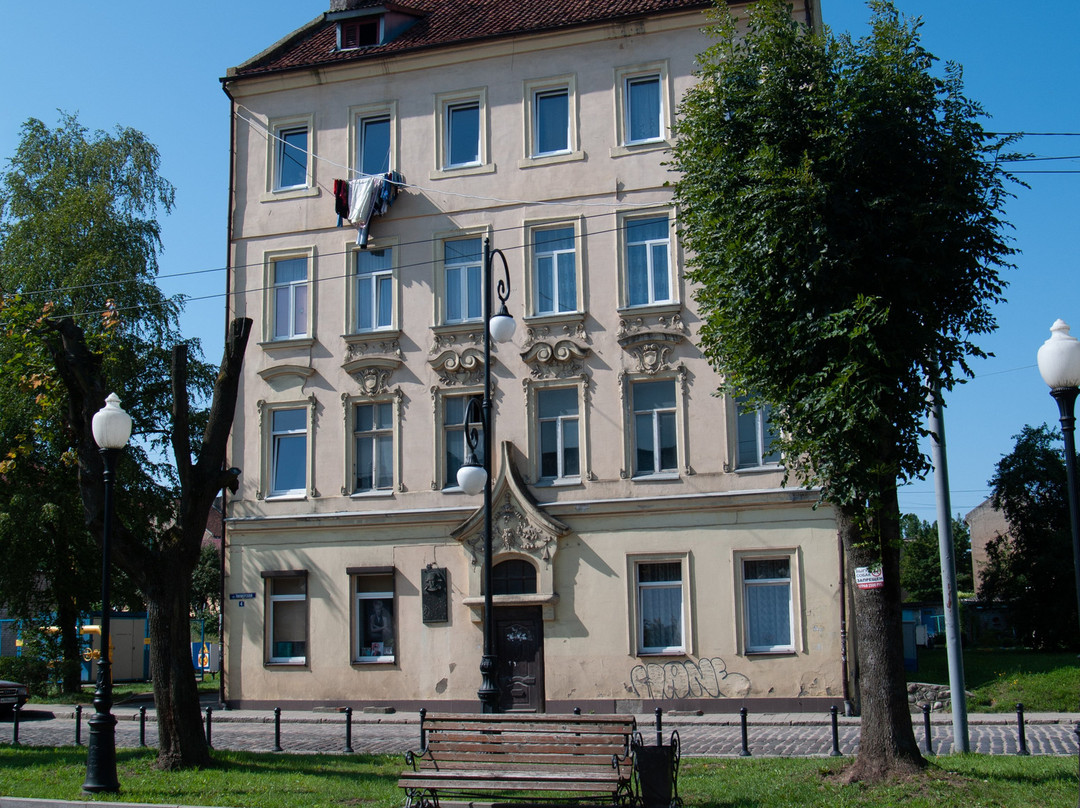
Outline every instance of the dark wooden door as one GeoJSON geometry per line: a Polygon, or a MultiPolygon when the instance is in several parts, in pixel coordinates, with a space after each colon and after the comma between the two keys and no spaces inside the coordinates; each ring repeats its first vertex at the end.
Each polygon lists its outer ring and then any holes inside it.
{"type": "Polygon", "coordinates": [[[498,662],[496,673],[500,694],[500,707],[503,712],[515,711],[544,712],[543,647],[543,624],[541,607],[536,606],[504,607],[495,609],[496,650],[498,662]]]}

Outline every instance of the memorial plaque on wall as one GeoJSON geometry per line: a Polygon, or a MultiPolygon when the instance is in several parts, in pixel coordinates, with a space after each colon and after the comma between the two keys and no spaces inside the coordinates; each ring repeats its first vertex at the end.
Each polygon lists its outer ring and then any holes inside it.
{"type": "Polygon", "coordinates": [[[447,572],[445,568],[429,567],[422,570],[422,618],[424,623],[448,622],[448,597],[447,572]]]}

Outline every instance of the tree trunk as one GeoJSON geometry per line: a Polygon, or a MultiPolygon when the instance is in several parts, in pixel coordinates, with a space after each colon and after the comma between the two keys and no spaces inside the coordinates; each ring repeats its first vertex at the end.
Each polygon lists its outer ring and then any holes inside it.
{"type": "Polygon", "coordinates": [[[210,757],[202,722],[194,668],[190,652],[190,616],[189,591],[190,571],[172,569],[158,577],[151,591],[145,593],[148,603],[148,627],[150,643],[150,664],[157,715],[159,747],[156,767],[168,770],[209,765],[210,757]]]}
{"type": "Polygon", "coordinates": [[[81,689],[81,647],[78,623],[79,610],[74,600],[64,596],[59,596],[57,606],[57,624],[60,632],[61,670],[60,682],[62,694],[78,693],[81,689]]]}
{"type": "Polygon", "coordinates": [[[914,773],[926,766],[914,736],[907,696],[903,657],[901,595],[899,579],[899,514],[894,486],[891,497],[885,496],[885,513],[874,516],[843,509],[838,510],[838,522],[847,558],[850,581],[860,568],[872,569],[880,565],[884,581],[879,588],[852,587],[860,681],[861,726],[858,757],[845,773],[845,781],[877,781],[890,776],[914,773]],[[878,527],[877,536],[865,536],[857,525],[866,523],[868,516],[878,527]]]}

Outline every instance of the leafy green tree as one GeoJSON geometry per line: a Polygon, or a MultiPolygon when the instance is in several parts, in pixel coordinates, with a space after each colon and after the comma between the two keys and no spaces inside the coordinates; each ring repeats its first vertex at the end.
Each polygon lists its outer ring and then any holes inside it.
{"type": "Polygon", "coordinates": [[[1013,450],[999,461],[990,482],[993,507],[1002,512],[1008,524],[1008,534],[995,536],[987,545],[987,564],[983,571],[980,592],[981,599],[1003,602],[1008,609],[1012,624],[1023,645],[1037,649],[1077,649],[1077,605],[1067,493],[1067,479],[1060,433],[1043,425],[1037,427],[1027,426],[1016,436],[1013,450]]]}
{"type": "MultiPolygon", "coordinates": [[[[939,604],[943,602],[938,524],[921,520],[913,514],[903,514],[900,520],[903,543],[900,562],[901,585],[910,601],[932,601],[939,604]]],[[[961,519],[955,516],[952,520],[953,552],[957,592],[974,592],[969,526],[961,519]]]]}
{"type": "Polygon", "coordinates": [[[767,0],[751,8],[744,31],[725,7],[715,12],[715,44],[700,57],[699,81],[682,99],[672,166],[679,172],[675,194],[701,318],[699,345],[724,380],[724,392],[770,406],[790,475],[804,485],[816,486],[835,512],[850,570],[881,565],[884,588],[853,589],[862,734],[857,758],[846,774],[851,779],[874,779],[924,766],[911,726],[902,660],[897,484],[924,474],[929,465],[919,447],[932,393],[949,390],[967,371],[967,359],[984,354],[970,339],[995,327],[991,306],[1002,298],[999,272],[1011,254],[1000,217],[1006,177],[994,161],[1001,144],[980,125],[981,108],[964,96],[960,68],[949,64],[940,77],[932,72],[935,59],[920,44],[917,21],[903,20],[889,2],[871,2],[871,33],[860,39],[805,30],[782,0],[767,0]]]}
{"type": "MultiPolygon", "coordinates": [[[[188,355],[188,345],[181,341],[176,317],[181,301],[164,297],[155,284],[160,233],[155,214],[172,208],[173,187],[158,175],[160,155],[142,134],[127,128],[89,134],[73,116],[64,115],[55,130],[34,119],[23,125],[21,142],[0,180],[0,285],[3,289],[4,363],[10,374],[1,396],[17,401],[22,393],[23,428],[0,430],[12,443],[0,448],[7,476],[24,466],[77,475],[82,521],[95,541],[102,536],[104,509],[103,460],[92,437],[91,422],[109,392],[117,392],[134,422],[133,441],[121,459],[111,561],[126,573],[147,602],[151,666],[158,720],[158,765],[168,769],[209,763],[189,647],[190,590],[210,507],[223,486],[235,486],[238,469],[226,469],[225,450],[250,321],[233,322],[219,372],[188,355]],[[161,459],[171,449],[172,465],[161,459]],[[195,406],[211,396],[209,407],[195,406]]],[[[23,488],[25,500],[48,497],[47,489],[23,488]]],[[[100,577],[82,572],[84,584],[100,577]]]]}

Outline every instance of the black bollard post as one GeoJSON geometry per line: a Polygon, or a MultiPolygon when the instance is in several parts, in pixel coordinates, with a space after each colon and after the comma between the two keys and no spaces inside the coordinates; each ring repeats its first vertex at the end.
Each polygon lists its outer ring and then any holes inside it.
{"type": "Polygon", "coordinates": [[[281,726],[280,722],[281,718],[281,707],[274,707],[274,723],[275,727],[274,734],[274,745],[272,751],[277,752],[283,751],[280,742],[280,732],[281,726]]]}
{"type": "Polygon", "coordinates": [[[82,705],[75,705],[75,743],[77,746],[81,745],[81,721],[82,705]]]}
{"type": "Polygon", "coordinates": [[[932,756],[934,753],[932,745],[931,722],[930,714],[931,706],[928,702],[922,706],[924,725],[924,746],[926,754],[932,756]]]}
{"type": "Polygon", "coordinates": [[[212,741],[212,707],[208,706],[206,709],[206,723],[205,730],[207,746],[212,749],[213,748],[212,741]]]}
{"type": "Polygon", "coordinates": [[[747,710],[746,706],[740,709],[741,727],[741,732],[742,748],[739,756],[752,756],[748,746],[747,710]]]}
{"type": "Polygon", "coordinates": [[[346,707],[344,711],[345,713],[345,724],[346,730],[344,752],[347,753],[353,753],[353,750],[351,742],[352,738],[352,707],[346,707]]]}
{"type": "Polygon", "coordinates": [[[421,708],[419,712],[420,722],[420,749],[422,750],[426,749],[426,729],[424,725],[426,714],[426,708],[421,708]]]}
{"type": "Polygon", "coordinates": [[[19,746],[19,734],[20,714],[21,710],[20,706],[16,703],[13,708],[12,714],[13,726],[12,746],[19,746]]]}
{"type": "Polygon", "coordinates": [[[1018,729],[1018,750],[1017,754],[1020,756],[1027,756],[1030,754],[1027,748],[1023,704],[1018,702],[1016,706],[1018,729]]]}
{"type": "Polygon", "coordinates": [[[663,746],[662,725],[662,708],[658,707],[654,711],[655,717],[656,743],[657,748],[663,746]]]}
{"type": "Polygon", "coordinates": [[[140,705],[139,710],[139,743],[140,747],[146,747],[145,736],[146,714],[146,709],[145,705],[140,705]]]}
{"type": "Polygon", "coordinates": [[[834,705],[830,708],[832,737],[832,749],[830,755],[834,757],[842,755],[839,747],[838,732],[838,707],[834,705]]]}

